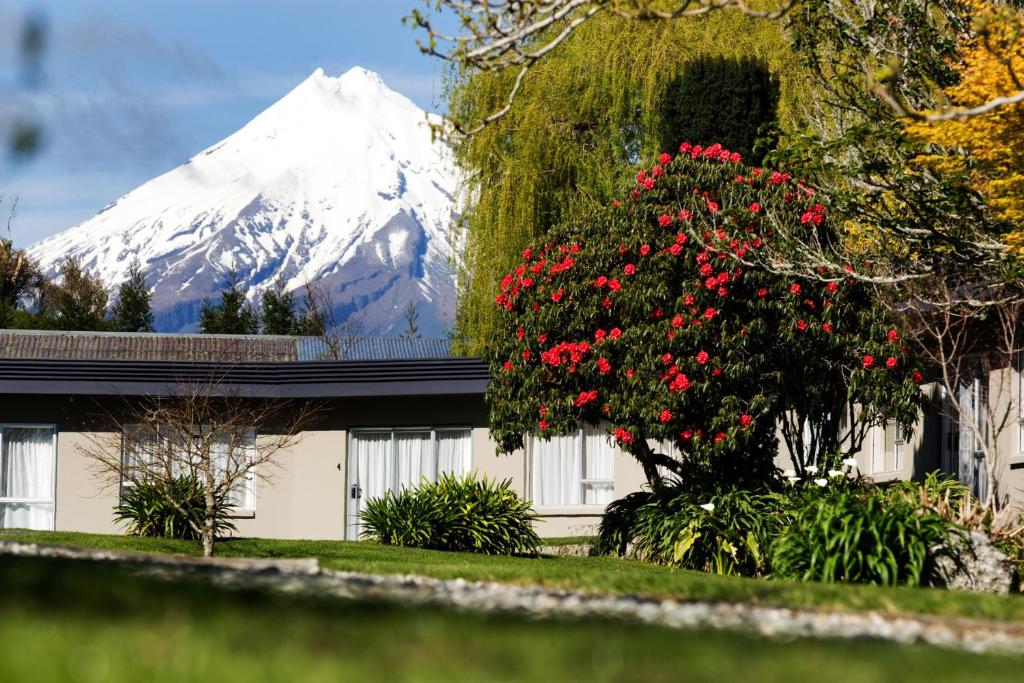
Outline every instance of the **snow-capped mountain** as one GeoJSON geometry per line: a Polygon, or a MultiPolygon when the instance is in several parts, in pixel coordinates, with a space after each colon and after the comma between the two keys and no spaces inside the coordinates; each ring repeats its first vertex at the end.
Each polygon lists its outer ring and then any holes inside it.
{"type": "Polygon", "coordinates": [[[154,291],[153,304],[159,330],[173,331],[194,329],[203,297],[217,297],[228,269],[236,269],[254,301],[280,274],[297,294],[308,280],[331,292],[338,323],[355,314],[360,318],[362,334],[401,333],[407,303],[416,303],[421,334],[438,337],[450,324],[454,307],[454,285],[449,263],[449,230],[457,181],[455,168],[446,147],[432,139],[425,112],[407,98],[389,89],[377,74],[357,67],[334,79],[320,69],[237,132],[173,170],[150,181],[110,204],[91,220],[30,246],[30,253],[51,273],[67,255],[78,258],[85,268],[113,287],[125,279],[130,262],[137,257],[154,291]]]}

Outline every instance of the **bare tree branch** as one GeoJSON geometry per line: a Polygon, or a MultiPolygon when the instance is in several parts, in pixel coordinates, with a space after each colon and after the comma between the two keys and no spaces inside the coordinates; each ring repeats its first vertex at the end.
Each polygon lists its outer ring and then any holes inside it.
{"type": "Polygon", "coordinates": [[[320,408],[313,402],[276,399],[257,399],[240,396],[222,381],[223,377],[211,375],[207,380],[182,382],[166,395],[125,397],[116,405],[102,407],[99,419],[102,429],[91,433],[80,450],[93,464],[94,475],[108,485],[119,486],[149,485],[160,491],[166,502],[183,514],[196,534],[202,539],[204,555],[212,555],[216,522],[230,510],[247,481],[254,478],[270,482],[280,453],[301,441],[302,433],[319,414],[320,408]],[[195,520],[185,513],[184,502],[175,497],[175,480],[183,476],[192,477],[203,486],[205,507],[202,520],[195,520]]]}

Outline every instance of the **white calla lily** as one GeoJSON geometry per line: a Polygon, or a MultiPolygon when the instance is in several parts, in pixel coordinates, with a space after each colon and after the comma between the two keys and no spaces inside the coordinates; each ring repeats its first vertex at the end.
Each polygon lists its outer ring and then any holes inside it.
{"type": "Polygon", "coordinates": [[[823,478],[819,478],[813,480],[815,484],[816,484],[821,487],[823,487],[827,486],[828,482],[828,480],[823,478]]]}

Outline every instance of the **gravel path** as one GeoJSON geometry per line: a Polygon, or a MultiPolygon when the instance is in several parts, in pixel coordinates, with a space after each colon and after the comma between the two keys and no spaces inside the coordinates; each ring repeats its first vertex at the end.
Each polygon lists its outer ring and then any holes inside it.
{"type": "Polygon", "coordinates": [[[321,569],[315,559],[293,560],[272,560],[221,558],[207,559],[109,551],[82,550],[39,544],[0,542],[0,555],[64,558],[125,563],[146,574],[171,578],[197,574],[226,587],[260,587],[277,591],[311,593],[349,599],[390,601],[477,611],[510,613],[539,618],[568,618],[601,617],[648,623],[677,628],[711,628],[757,634],[770,637],[870,638],[905,643],[920,643],[975,652],[1007,651],[1024,654],[1024,623],[927,616],[896,616],[870,612],[843,612],[785,608],[739,603],[715,603],[605,594],[498,583],[443,580],[411,575],[383,576],[321,569]]]}

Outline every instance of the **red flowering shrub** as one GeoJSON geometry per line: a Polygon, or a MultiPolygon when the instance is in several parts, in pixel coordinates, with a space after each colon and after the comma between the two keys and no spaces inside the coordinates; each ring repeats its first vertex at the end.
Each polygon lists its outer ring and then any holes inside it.
{"type": "Polygon", "coordinates": [[[814,193],[784,172],[748,168],[732,153],[716,145],[704,149],[683,144],[679,156],[661,155],[658,165],[637,174],[635,186],[623,202],[571,220],[551,231],[549,242],[526,251],[523,262],[501,281],[496,300],[508,332],[491,352],[492,378],[488,395],[492,430],[505,452],[520,448],[526,432],[549,436],[573,429],[581,422],[607,422],[620,447],[639,458],[653,484],[658,465],[680,474],[692,463],[770,477],[778,424],[793,448],[808,455],[794,463],[798,469],[846,454],[857,439],[845,441],[839,425],[855,403],[860,427],[889,418],[913,425],[920,377],[906,351],[865,288],[852,278],[828,282],[779,276],[757,265],[759,251],[773,239],[764,215],[827,239],[828,213],[814,193]],[[654,444],[675,443],[686,464],[667,458],[654,444]],[[803,444],[804,423],[812,426],[813,444],[803,444]]]}

